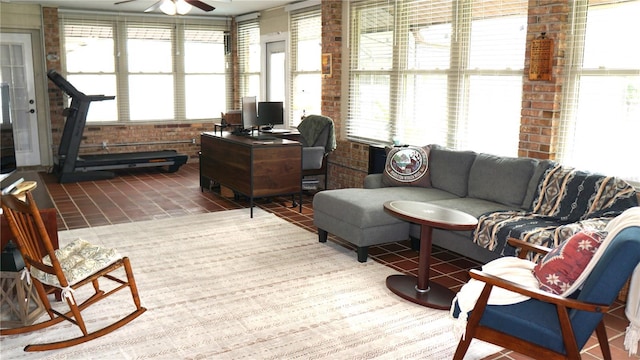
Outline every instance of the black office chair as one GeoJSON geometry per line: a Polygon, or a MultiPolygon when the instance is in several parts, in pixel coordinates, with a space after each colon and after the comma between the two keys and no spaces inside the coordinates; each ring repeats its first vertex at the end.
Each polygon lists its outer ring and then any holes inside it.
{"type": "Polygon", "coordinates": [[[302,151],[303,189],[307,189],[317,184],[317,179],[309,179],[310,176],[324,175],[324,189],[327,189],[327,180],[328,176],[326,159],[328,154],[336,149],[336,144],[333,119],[320,115],[307,115],[301,122],[297,128],[300,134],[300,141],[302,145],[302,151]]]}

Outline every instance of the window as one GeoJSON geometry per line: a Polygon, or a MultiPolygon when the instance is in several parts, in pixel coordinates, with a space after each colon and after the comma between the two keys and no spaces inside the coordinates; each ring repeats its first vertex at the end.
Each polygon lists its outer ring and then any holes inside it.
{"type": "Polygon", "coordinates": [[[518,147],[527,17],[527,1],[516,0],[509,2],[421,0],[371,1],[353,2],[351,9],[352,24],[351,35],[350,92],[347,131],[351,139],[389,142],[393,136],[405,143],[419,145],[437,143],[456,148],[466,148],[498,154],[516,156],[518,147]],[[504,141],[486,141],[496,138],[496,130],[504,141]]]}
{"type": "Polygon", "coordinates": [[[314,7],[290,14],[291,52],[291,92],[289,125],[294,127],[298,125],[302,117],[306,114],[321,114],[321,93],[322,89],[321,78],[321,53],[322,49],[321,26],[321,12],[320,7],[314,7]]]}
{"type": "Polygon", "coordinates": [[[117,99],[92,103],[87,118],[87,122],[200,120],[215,118],[226,109],[226,76],[224,46],[224,25],[210,25],[182,20],[176,24],[174,18],[168,18],[167,22],[117,18],[96,15],[95,19],[77,18],[72,14],[62,13],[62,29],[67,79],[78,89],[88,95],[95,94],[115,95],[117,99]]]}
{"type": "Polygon", "coordinates": [[[256,96],[260,99],[260,84],[261,62],[260,30],[258,20],[252,20],[238,23],[237,28],[237,34],[238,42],[237,46],[239,70],[239,86],[240,92],[239,97],[250,96],[256,96]]]}
{"type": "MultiPolygon", "coordinates": [[[[63,23],[64,41],[64,49],[66,65],[67,80],[79,90],[88,95],[96,94],[117,95],[116,66],[115,62],[114,27],[112,23],[106,22],[93,22],[89,23],[78,21],[63,23]]],[[[118,104],[121,100],[117,96],[115,100],[92,102],[86,121],[114,121],[118,119],[118,104]]]]}
{"type": "Polygon", "coordinates": [[[640,24],[636,21],[640,16],[640,1],[626,1],[582,0],[573,2],[573,34],[570,56],[565,69],[566,77],[559,150],[559,160],[564,164],[626,179],[640,185],[640,168],[637,157],[640,152],[638,137],[640,133],[640,53],[635,45],[629,44],[627,34],[640,34],[640,24]]]}

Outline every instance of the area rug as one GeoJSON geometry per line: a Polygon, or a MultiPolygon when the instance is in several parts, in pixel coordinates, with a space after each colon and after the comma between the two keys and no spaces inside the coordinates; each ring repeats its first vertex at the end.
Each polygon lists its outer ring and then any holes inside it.
{"type": "MultiPolygon", "coordinates": [[[[79,329],[66,324],[28,334],[2,337],[0,341],[2,359],[451,359],[457,343],[451,332],[451,322],[446,311],[429,309],[400,299],[385,287],[385,278],[396,271],[373,261],[358,263],[353,252],[330,242],[320,244],[315,234],[259,209],[254,209],[254,217],[250,219],[248,208],[214,213],[66,231],[60,233],[61,246],[77,238],[116,248],[131,259],[142,302],[148,311],[128,325],[96,340],[70,348],[40,353],[25,353],[22,348],[29,343],[50,341],[78,335],[79,329]]],[[[122,291],[103,304],[95,305],[88,328],[100,327],[131,310],[129,291],[122,291]]],[[[473,342],[467,359],[480,359],[501,349],[482,342],[473,342]]]]}

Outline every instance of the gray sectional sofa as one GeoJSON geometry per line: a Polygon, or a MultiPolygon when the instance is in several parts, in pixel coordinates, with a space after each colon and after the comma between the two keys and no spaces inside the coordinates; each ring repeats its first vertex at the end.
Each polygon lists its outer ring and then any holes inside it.
{"type": "MultiPolygon", "coordinates": [[[[428,168],[431,186],[389,186],[389,182],[384,180],[384,174],[371,174],[366,177],[363,188],[353,188],[328,190],[317,193],[313,198],[314,223],[318,230],[319,242],[325,242],[329,233],[356,245],[358,262],[367,261],[369,246],[411,239],[419,239],[420,227],[399,219],[387,213],[383,207],[384,202],[394,200],[407,200],[428,202],[467,213],[479,218],[487,214],[500,213],[531,216],[536,200],[543,199],[543,183],[551,169],[559,167],[553,161],[528,158],[512,158],[468,151],[453,151],[437,145],[429,145],[428,168]]],[[[484,263],[504,255],[505,247],[477,244],[474,240],[475,231],[453,231],[433,229],[433,244],[484,263]]],[[[617,207],[625,208],[637,205],[636,194],[625,194],[623,203],[619,203],[617,207]]],[[[560,214],[557,221],[558,226],[584,219],[564,218],[560,214]]],[[[586,198],[590,212],[601,209],[586,198]]],[[[583,191],[577,196],[588,197],[592,191],[583,191]]],[[[550,194],[558,189],[549,189],[550,194]]],[[[554,215],[546,210],[545,215],[554,215]]],[[[599,226],[606,222],[599,221],[599,226]]],[[[511,230],[506,233],[512,235],[511,230]]]]}

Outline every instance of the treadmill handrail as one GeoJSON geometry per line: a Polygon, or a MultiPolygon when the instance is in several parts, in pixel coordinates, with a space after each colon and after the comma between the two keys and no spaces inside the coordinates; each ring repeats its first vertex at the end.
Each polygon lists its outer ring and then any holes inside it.
{"type": "Polygon", "coordinates": [[[83,101],[96,101],[111,100],[115,99],[115,96],[95,95],[87,95],[77,89],[70,83],[61,75],[54,69],[50,69],[47,73],[48,78],[62,90],[67,94],[73,98],[77,98],[83,101]]]}

